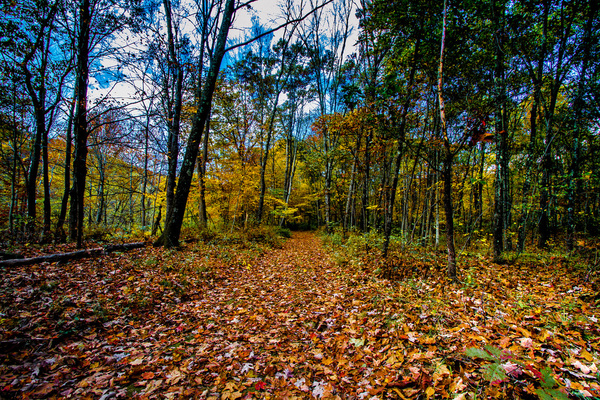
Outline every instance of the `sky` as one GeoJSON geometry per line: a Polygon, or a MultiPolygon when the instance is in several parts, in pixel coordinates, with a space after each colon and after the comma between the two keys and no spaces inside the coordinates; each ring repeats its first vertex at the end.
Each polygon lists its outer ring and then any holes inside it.
{"type": "MultiPolygon", "coordinates": [[[[232,27],[229,33],[229,44],[248,39],[251,33],[254,18],[267,29],[271,29],[280,25],[285,22],[282,0],[257,0],[252,3],[250,8],[242,8],[236,12],[232,27]]],[[[113,82],[108,74],[91,76],[89,98],[93,102],[108,96],[115,98],[125,103],[135,102],[139,100],[136,89],[142,87],[141,81],[135,78],[133,73],[125,71],[130,82],[113,82]]],[[[352,52],[351,47],[356,43],[358,34],[358,22],[353,14],[353,33],[348,43],[345,57],[352,52]]],[[[108,69],[116,69],[120,62],[116,59],[104,59],[101,64],[108,69]]],[[[193,24],[184,20],[183,31],[188,31],[188,35],[193,35],[193,24]]],[[[221,67],[224,68],[229,62],[228,57],[236,57],[236,54],[230,54],[224,60],[221,67]]],[[[131,43],[124,43],[124,47],[130,46],[135,51],[136,45],[133,40],[131,43]]],[[[131,40],[134,35],[127,34],[121,41],[131,40]]],[[[276,32],[273,36],[276,40],[280,33],[276,32]]],[[[145,46],[140,42],[141,48],[145,46]]],[[[300,0],[295,0],[297,5],[300,0]]]]}

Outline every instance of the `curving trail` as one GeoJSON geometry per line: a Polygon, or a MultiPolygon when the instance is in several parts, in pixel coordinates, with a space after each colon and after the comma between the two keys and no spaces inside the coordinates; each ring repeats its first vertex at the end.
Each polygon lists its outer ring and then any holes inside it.
{"type": "MultiPolygon", "coordinates": [[[[236,247],[202,243],[179,250],[141,249],[73,262],[11,267],[0,274],[0,399],[127,399],[360,399],[523,398],[540,388],[539,373],[553,367],[556,379],[571,375],[573,384],[594,395],[600,392],[594,375],[600,362],[600,333],[597,326],[598,306],[591,302],[593,286],[580,281],[565,263],[542,270],[535,265],[500,266],[472,258],[464,285],[448,284],[443,269],[436,269],[423,253],[403,253],[406,280],[393,282],[381,279],[352,263],[342,266],[334,262],[315,234],[299,232],[280,249],[260,253],[258,244],[244,243],[236,247]],[[506,365],[512,375],[505,378],[482,349],[485,344],[509,353],[517,361],[506,365]]],[[[369,267],[374,270],[375,255],[369,267]]]]}
{"type": "Polygon", "coordinates": [[[205,395],[219,391],[217,380],[211,383],[211,369],[219,370],[225,363],[225,378],[236,392],[247,393],[249,388],[262,389],[263,395],[269,393],[276,398],[304,398],[309,395],[330,397],[342,392],[342,388],[348,380],[345,367],[352,359],[344,354],[350,337],[342,332],[350,325],[356,323],[360,310],[356,295],[348,286],[347,272],[334,265],[314,234],[300,231],[279,250],[271,250],[255,262],[232,270],[230,275],[206,293],[202,300],[186,304],[187,311],[192,314],[202,310],[200,319],[205,321],[200,331],[204,342],[198,353],[209,373],[202,376],[206,384],[213,385],[205,395]]]}

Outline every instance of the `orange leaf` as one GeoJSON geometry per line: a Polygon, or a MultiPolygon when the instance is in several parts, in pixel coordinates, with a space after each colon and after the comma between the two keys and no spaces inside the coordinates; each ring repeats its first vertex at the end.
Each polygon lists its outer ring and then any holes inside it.
{"type": "Polygon", "coordinates": [[[153,372],[146,372],[142,374],[142,378],[146,380],[148,380],[153,379],[155,375],[154,374],[153,372]]]}

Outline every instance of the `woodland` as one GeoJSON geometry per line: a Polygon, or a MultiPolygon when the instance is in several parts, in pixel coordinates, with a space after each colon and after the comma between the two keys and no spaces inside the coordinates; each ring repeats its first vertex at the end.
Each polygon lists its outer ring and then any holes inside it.
{"type": "Polygon", "coordinates": [[[600,266],[600,5],[594,0],[468,0],[286,0],[268,5],[266,0],[23,0],[1,3],[0,12],[0,398],[363,399],[600,398],[600,266]]]}

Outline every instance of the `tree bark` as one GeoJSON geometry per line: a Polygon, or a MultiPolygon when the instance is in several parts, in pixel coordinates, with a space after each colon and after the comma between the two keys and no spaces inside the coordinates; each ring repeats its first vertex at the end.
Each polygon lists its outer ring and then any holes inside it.
{"type": "Polygon", "coordinates": [[[145,229],[147,222],[147,201],[146,199],[147,195],[148,177],[149,155],[149,134],[150,114],[148,109],[148,114],[146,117],[146,123],[144,129],[144,164],[143,177],[142,188],[141,211],[141,221],[142,229],[145,229]]]}
{"type": "Polygon", "coordinates": [[[89,257],[93,257],[108,254],[106,253],[117,251],[125,251],[143,247],[147,244],[144,242],[109,245],[104,247],[81,250],[73,252],[53,254],[29,258],[19,258],[0,260],[0,267],[6,267],[27,265],[38,264],[44,262],[62,262],[89,257]]]}
{"type": "Polygon", "coordinates": [[[349,222],[352,201],[354,197],[356,176],[357,172],[357,168],[362,138],[359,133],[358,137],[356,141],[356,147],[353,153],[353,161],[350,180],[344,213],[343,228],[345,233],[349,229],[350,221],[349,222]]]}
{"type": "Polygon", "coordinates": [[[414,79],[417,67],[417,59],[419,54],[420,38],[417,36],[409,78],[407,86],[407,91],[404,103],[402,107],[402,114],[400,118],[400,125],[398,128],[398,135],[397,139],[398,143],[394,160],[394,173],[392,179],[392,184],[387,193],[386,207],[384,209],[384,240],[382,254],[382,258],[387,258],[392,227],[394,208],[399,177],[399,173],[402,160],[408,112],[412,94],[414,79]]]}
{"type": "Polygon", "coordinates": [[[75,87],[69,115],[65,142],[64,187],[60,211],[55,230],[55,236],[60,242],[64,242],[66,235],[64,231],[64,224],[66,217],[71,181],[72,134],[73,130],[73,123],[76,104],[77,87],[75,87]]]}
{"type": "Polygon", "coordinates": [[[209,138],[210,126],[210,116],[209,116],[206,123],[206,128],[205,133],[203,137],[203,143],[202,154],[201,159],[198,164],[199,186],[200,193],[199,216],[200,226],[204,228],[208,228],[208,217],[206,199],[206,170],[208,155],[209,138]]]}
{"type": "Polygon", "coordinates": [[[163,4],[165,11],[167,26],[167,31],[168,51],[169,57],[168,62],[172,77],[175,84],[175,89],[172,99],[169,93],[170,87],[165,84],[165,96],[168,106],[168,113],[167,122],[169,135],[168,136],[168,166],[167,179],[166,202],[167,216],[171,212],[173,205],[175,194],[175,188],[177,176],[177,169],[179,153],[179,147],[180,125],[182,105],[183,77],[183,72],[175,51],[175,39],[173,34],[172,15],[171,3],[170,0],[163,0],[163,4]]]}
{"type": "Polygon", "coordinates": [[[447,277],[454,281],[457,281],[457,268],[454,238],[454,227],[452,197],[452,166],[454,153],[452,153],[449,138],[447,134],[447,128],[444,99],[443,94],[443,65],[447,23],[447,0],[444,0],[444,10],[440,57],[438,73],[438,95],[440,111],[440,119],[445,153],[443,170],[444,194],[443,198],[446,221],[447,269],[447,277]]]}
{"type": "Polygon", "coordinates": [[[581,64],[581,68],[577,90],[573,105],[573,132],[572,159],[569,170],[567,181],[567,234],[566,243],[568,251],[572,251],[574,247],[575,220],[576,208],[577,204],[576,200],[581,172],[580,164],[581,160],[581,136],[584,124],[583,119],[584,105],[584,97],[587,87],[586,88],[587,81],[586,77],[591,57],[591,50],[592,46],[591,39],[593,23],[598,6],[596,2],[589,1],[588,18],[585,26],[583,42],[583,52],[581,64]]]}
{"type": "Polygon", "coordinates": [[[550,96],[549,101],[545,109],[545,128],[546,132],[544,140],[544,151],[542,157],[542,174],[540,196],[540,210],[541,214],[538,226],[538,248],[546,248],[548,239],[550,238],[550,222],[551,178],[554,162],[552,153],[553,143],[556,134],[554,124],[556,104],[562,83],[565,76],[564,66],[565,58],[569,41],[573,15],[565,14],[561,14],[562,19],[560,23],[564,30],[559,34],[563,35],[559,38],[558,53],[555,58],[556,70],[550,86],[550,96]]]}
{"type": "Polygon", "coordinates": [[[76,80],[77,94],[77,102],[75,120],[75,142],[73,166],[73,186],[71,191],[70,226],[70,238],[77,241],[77,248],[81,248],[83,244],[84,210],[84,200],[87,169],[87,141],[89,133],[87,123],[87,97],[89,66],[89,46],[91,19],[91,9],[90,0],[81,0],[79,14],[79,24],[77,74],[76,80]]]}
{"type": "Polygon", "coordinates": [[[363,184],[362,197],[361,201],[362,203],[362,210],[361,214],[362,222],[362,231],[366,233],[369,229],[369,194],[370,172],[370,166],[371,162],[370,157],[370,147],[372,136],[372,128],[368,127],[369,132],[366,137],[365,144],[365,154],[364,163],[365,167],[363,184]]]}
{"type": "Polygon", "coordinates": [[[203,86],[197,110],[192,122],[192,128],[188,140],[172,209],[167,216],[164,231],[154,244],[169,247],[178,246],[184,216],[198,153],[201,136],[210,113],[211,104],[222,59],[225,53],[225,46],[235,7],[235,0],[227,0],[222,17],[222,21],[205,83],[203,86]]]}
{"type": "Polygon", "coordinates": [[[504,5],[497,6],[496,1],[492,2],[493,25],[499,27],[496,33],[494,42],[495,68],[494,72],[495,122],[496,154],[495,199],[494,207],[493,230],[493,249],[495,262],[501,262],[502,254],[505,249],[505,240],[507,224],[508,176],[508,149],[507,142],[508,138],[506,122],[506,99],[505,74],[503,41],[504,31],[504,5]]]}

